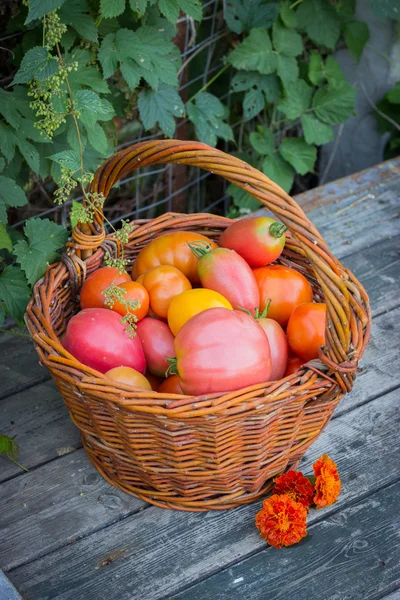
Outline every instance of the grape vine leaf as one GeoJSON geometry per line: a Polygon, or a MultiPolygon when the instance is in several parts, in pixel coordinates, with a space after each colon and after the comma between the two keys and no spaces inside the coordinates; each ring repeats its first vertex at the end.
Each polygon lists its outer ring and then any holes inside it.
{"type": "Polygon", "coordinates": [[[334,85],[337,83],[346,82],[343,72],[337,60],[332,56],[328,56],[325,63],[324,72],[326,78],[330,84],[334,85]]]}
{"type": "Polygon", "coordinates": [[[242,188],[234,184],[230,184],[227,188],[226,192],[230,195],[233,199],[234,204],[238,207],[240,214],[249,214],[254,211],[260,208],[260,203],[252,195],[242,188]]]}
{"type": "Polygon", "coordinates": [[[194,124],[196,135],[199,140],[214,147],[217,142],[217,137],[227,141],[234,139],[232,129],[224,120],[227,117],[228,111],[218,98],[212,94],[207,92],[203,92],[196,95],[195,99],[186,105],[189,120],[194,124]]]}
{"type": "Polygon", "coordinates": [[[100,13],[102,17],[106,19],[116,17],[120,15],[124,12],[126,3],[125,0],[100,0],[100,13]]]}
{"type": "Polygon", "coordinates": [[[299,27],[306,32],[313,42],[333,50],[340,36],[340,22],[339,17],[335,9],[328,0],[303,0],[299,6],[296,13],[299,27]]]}
{"type": "MultiPolygon", "coordinates": [[[[352,20],[344,23],[343,27],[344,39],[349,50],[357,62],[359,62],[364,48],[370,37],[368,25],[362,21],[352,20]]],[[[399,19],[400,17],[400,11],[399,13],[399,19]]]]}
{"type": "Polygon", "coordinates": [[[82,37],[94,43],[98,43],[98,33],[96,25],[92,17],[88,14],[89,10],[89,4],[87,0],[69,0],[63,4],[59,12],[59,16],[62,23],[69,25],[82,37]]]}
{"type": "Polygon", "coordinates": [[[315,146],[307,144],[303,137],[298,137],[296,138],[285,138],[279,147],[279,151],[283,159],[293,166],[297,173],[304,175],[308,172],[313,170],[317,155],[317,151],[315,146]]]}
{"type": "Polygon", "coordinates": [[[242,71],[235,74],[232,80],[231,86],[233,92],[237,92],[246,91],[243,102],[243,111],[245,119],[248,120],[256,116],[265,107],[265,99],[271,103],[280,98],[281,92],[281,87],[278,79],[275,74],[263,75],[256,72],[250,72],[242,71]]]}
{"type": "Polygon", "coordinates": [[[178,19],[181,10],[194,19],[199,21],[202,17],[202,3],[198,0],[158,0],[158,7],[160,11],[166,18],[169,22],[175,24],[178,19]]]}
{"type": "Polygon", "coordinates": [[[34,284],[44,272],[47,265],[55,261],[59,256],[57,250],[63,247],[68,238],[68,233],[65,228],[47,219],[37,219],[28,219],[25,225],[24,232],[29,241],[19,241],[15,246],[13,252],[26,275],[27,280],[30,284],[34,284]]]}
{"type": "Polygon", "coordinates": [[[355,105],[356,89],[348,83],[342,80],[342,82],[330,83],[319,89],[314,96],[312,106],[315,115],[322,121],[329,124],[338,124],[346,121],[353,112],[355,105]]]}
{"type": "Polygon", "coordinates": [[[5,223],[7,220],[7,213],[6,211],[8,207],[21,207],[27,204],[28,201],[24,192],[21,187],[18,186],[15,181],[2,175],[0,177],[0,221],[5,223]]]}
{"type": "Polygon", "coordinates": [[[228,27],[235,33],[240,34],[244,31],[249,31],[254,28],[263,28],[267,29],[271,27],[279,12],[279,2],[274,2],[266,3],[262,0],[229,0],[226,4],[225,16],[228,27]]]}
{"type": "Polygon", "coordinates": [[[262,74],[268,74],[273,72],[276,67],[276,55],[273,51],[271,41],[268,32],[263,29],[252,29],[248,37],[243,40],[239,46],[238,46],[228,55],[227,60],[233,66],[240,70],[252,71],[255,70],[262,74]]]}
{"type": "Polygon", "coordinates": [[[308,86],[304,80],[299,79],[285,87],[285,96],[278,104],[278,109],[286,115],[288,119],[293,120],[299,117],[306,112],[306,110],[310,107],[313,90],[312,88],[308,86]]]}
{"type": "Polygon", "coordinates": [[[12,250],[12,241],[8,233],[4,224],[4,223],[0,222],[0,249],[5,249],[9,251],[10,253],[12,250]]]}
{"type": "Polygon", "coordinates": [[[0,301],[4,303],[8,313],[18,322],[22,322],[26,307],[31,296],[31,292],[26,280],[26,278],[22,270],[18,266],[8,265],[0,275],[0,301]]]}
{"type": "Polygon", "coordinates": [[[265,174],[273,181],[282,187],[287,192],[289,192],[293,184],[294,180],[295,172],[291,165],[278,154],[274,153],[264,159],[262,169],[265,174]]]}
{"type": "Polygon", "coordinates": [[[34,79],[39,81],[43,81],[54,75],[57,72],[59,65],[57,58],[51,56],[46,48],[37,45],[36,47],[29,49],[23,58],[20,66],[13,80],[11,85],[16,85],[26,83],[34,79]]]}
{"type": "Polygon", "coordinates": [[[268,155],[272,153],[274,149],[275,145],[275,139],[273,133],[265,127],[259,126],[257,128],[257,132],[251,132],[249,138],[251,146],[253,147],[255,151],[262,155],[268,155]]]}
{"type": "Polygon", "coordinates": [[[280,16],[284,24],[288,27],[293,28],[297,26],[297,19],[295,11],[291,8],[291,4],[292,4],[291,0],[282,0],[280,6],[280,16]]]}
{"type": "Polygon", "coordinates": [[[285,55],[294,57],[297,56],[303,52],[303,43],[301,35],[294,31],[296,30],[285,27],[279,19],[274,22],[272,37],[275,50],[280,53],[285,55]]]}
{"type": "Polygon", "coordinates": [[[36,19],[40,19],[46,14],[51,12],[59,8],[66,0],[29,0],[29,10],[25,25],[36,19]]]}
{"type": "Polygon", "coordinates": [[[160,84],[158,90],[144,89],[139,93],[138,102],[138,106],[140,114],[144,127],[148,130],[155,126],[157,122],[162,130],[168,137],[172,137],[175,129],[175,122],[174,117],[183,117],[185,113],[184,105],[177,91],[172,87],[164,84],[160,84]]]}
{"type": "Polygon", "coordinates": [[[301,118],[301,122],[304,136],[305,140],[308,144],[312,144],[321,145],[333,140],[334,136],[332,126],[325,123],[321,121],[312,114],[304,114],[301,118]]]}
{"type": "Polygon", "coordinates": [[[309,59],[308,68],[308,77],[312,84],[316,86],[320,85],[324,80],[324,67],[321,55],[315,51],[311,51],[309,59]]]}

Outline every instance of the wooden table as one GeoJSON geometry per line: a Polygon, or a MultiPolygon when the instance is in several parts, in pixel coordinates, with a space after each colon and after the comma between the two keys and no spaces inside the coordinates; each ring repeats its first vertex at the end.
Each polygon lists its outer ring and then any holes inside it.
{"type": "Polygon", "coordinates": [[[33,346],[25,339],[4,335],[0,341],[0,432],[15,436],[20,448],[20,462],[31,469],[26,474],[5,457],[0,459],[0,565],[25,600],[149,600],[172,598],[176,600],[262,600],[267,599],[320,600],[371,600],[400,598],[400,351],[399,214],[400,160],[393,160],[297,197],[335,253],[360,278],[369,292],[374,317],[372,335],[354,391],[342,401],[328,427],[304,457],[301,467],[309,474],[314,459],[326,452],[337,461],[342,480],[342,492],[337,503],[327,509],[310,512],[308,536],[298,545],[279,551],[266,545],[254,526],[254,517],[260,506],[260,502],[227,512],[187,513],[159,509],[115,490],[99,476],[87,458],[61,398],[45,370],[39,366],[33,346]]]}

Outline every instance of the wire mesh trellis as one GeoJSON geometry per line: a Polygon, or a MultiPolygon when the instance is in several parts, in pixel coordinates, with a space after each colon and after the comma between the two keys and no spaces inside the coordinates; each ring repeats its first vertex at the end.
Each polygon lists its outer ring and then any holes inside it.
{"type": "MultiPolygon", "coordinates": [[[[116,188],[112,190],[104,210],[107,218],[112,224],[117,224],[123,219],[153,218],[166,211],[189,212],[215,212],[223,214],[228,210],[229,197],[226,193],[226,183],[221,180],[216,181],[211,173],[205,173],[196,168],[191,168],[181,165],[165,165],[158,168],[153,167],[138,169],[131,175],[121,180],[116,188]]],[[[175,41],[181,50],[182,66],[179,72],[180,94],[184,102],[209,82],[222,66],[221,55],[218,50],[220,40],[224,38],[227,32],[224,16],[224,0],[209,0],[203,3],[203,18],[199,30],[192,18],[183,15],[177,22],[178,33],[175,41]],[[190,69],[196,61],[196,72],[192,74],[190,69]]],[[[45,210],[38,211],[38,207],[30,202],[23,217],[47,217],[69,227],[69,212],[73,200],[81,200],[79,196],[59,206],[50,206],[45,210]]],[[[121,149],[137,142],[164,137],[161,131],[149,135],[141,125],[137,134],[122,141],[116,149],[121,149]]],[[[181,119],[177,125],[174,136],[185,140],[190,134],[188,130],[188,119],[181,119]]],[[[219,97],[229,105],[231,96],[227,93],[219,97]]],[[[21,226],[25,219],[20,219],[14,226],[21,226]]]]}

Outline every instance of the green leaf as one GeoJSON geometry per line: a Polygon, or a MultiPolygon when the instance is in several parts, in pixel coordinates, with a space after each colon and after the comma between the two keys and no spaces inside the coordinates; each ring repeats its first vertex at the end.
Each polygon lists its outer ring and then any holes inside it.
{"type": "Polygon", "coordinates": [[[33,285],[43,274],[47,266],[56,260],[59,256],[57,250],[63,247],[68,238],[68,233],[65,228],[47,219],[41,219],[37,218],[28,220],[24,228],[24,232],[28,239],[28,243],[24,240],[17,243],[14,248],[14,254],[26,275],[28,282],[33,285]]]}
{"type": "Polygon", "coordinates": [[[296,27],[297,23],[297,19],[296,14],[290,7],[292,3],[291,0],[285,0],[281,2],[280,11],[280,16],[284,24],[288,27],[292,28],[296,27]]]}
{"type": "Polygon", "coordinates": [[[301,36],[294,30],[284,26],[278,18],[273,25],[273,43],[276,51],[287,56],[297,56],[303,52],[303,42],[301,36]]]}
{"type": "Polygon", "coordinates": [[[316,147],[306,143],[304,138],[285,138],[279,148],[279,152],[284,159],[293,166],[297,173],[303,175],[313,170],[317,155],[316,147]]]}
{"type": "Polygon", "coordinates": [[[88,14],[86,14],[89,10],[89,3],[85,0],[69,0],[60,8],[59,15],[62,23],[69,25],[82,37],[94,43],[98,43],[98,33],[96,25],[92,17],[88,14]]]}
{"type": "Polygon", "coordinates": [[[228,55],[227,61],[235,67],[235,68],[248,71],[255,70],[263,74],[268,74],[273,72],[276,67],[276,56],[273,52],[270,38],[266,30],[258,29],[253,29],[248,37],[228,55]]]}
{"type": "Polygon", "coordinates": [[[158,90],[143,89],[139,94],[138,101],[139,112],[145,129],[148,130],[155,126],[157,122],[162,130],[168,137],[172,137],[175,130],[175,122],[174,117],[183,117],[185,113],[184,105],[177,91],[173,88],[164,84],[160,84],[158,90]]]}
{"type": "Polygon", "coordinates": [[[6,227],[1,221],[0,224],[0,249],[5,249],[9,251],[10,252],[12,252],[12,241],[8,233],[7,232],[6,227]]]}
{"type": "Polygon", "coordinates": [[[335,4],[335,8],[338,14],[342,17],[348,18],[353,16],[355,11],[355,0],[338,0],[335,4]]]}
{"type": "Polygon", "coordinates": [[[22,132],[17,131],[15,135],[16,135],[17,143],[19,149],[22,155],[31,169],[37,174],[39,174],[40,168],[40,159],[38,150],[29,142],[24,138],[22,132]]]}
{"type": "Polygon", "coordinates": [[[107,82],[103,78],[100,72],[96,69],[92,67],[79,65],[78,71],[72,71],[68,76],[70,85],[73,92],[77,92],[83,86],[91,88],[94,91],[101,94],[108,94],[110,91],[107,82]]]}
{"type": "Polygon", "coordinates": [[[108,143],[107,137],[104,130],[99,123],[95,123],[93,127],[87,129],[86,128],[89,142],[95,150],[103,154],[107,151],[108,143]]]}
{"type": "Polygon", "coordinates": [[[267,155],[272,153],[274,149],[275,145],[275,139],[273,133],[269,130],[261,126],[257,126],[258,132],[251,132],[249,137],[251,146],[261,155],[267,155]]]}
{"type": "Polygon", "coordinates": [[[281,93],[281,87],[278,79],[275,74],[263,75],[256,72],[246,72],[244,71],[236,73],[232,79],[231,85],[234,92],[246,91],[255,88],[264,93],[268,102],[272,103],[280,97],[281,93]]]}
{"type": "Polygon", "coordinates": [[[316,115],[320,120],[330,124],[336,124],[345,122],[352,113],[355,107],[356,89],[346,82],[339,82],[334,85],[329,84],[318,90],[315,94],[312,106],[316,115]]]}
{"type": "Polygon", "coordinates": [[[183,12],[187,14],[195,20],[200,21],[202,18],[202,5],[200,0],[178,0],[180,7],[183,12]]]}
{"type": "Polygon", "coordinates": [[[148,0],[129,0],[129,3],[132,11],[138,14],[138,16],[143,16],[146,10],[147,6],[148,0]]]}
{"type": "Polygon", "coordinates": [[[12,160],[14,156],[15,152],[16,140],[15,135],[11,128],[3,123],[0,122],[0,150],[8,162],[12,160]]]}
{"type": "Polygon", "coordinates": [[[59,65],[58,60],[50,55],[48,50],[40,46],[33,47],[24,56],[20,67],[13,80],[12,85],[22,84],[30,81],[35,78],[39,81],[47,79],[56,73],[59,65]]]}
{"type": "Polygon", "coordinates": [[[80,170],[81,166],[79,153],[73,150],[65,150],[67,151],[62,151],[55,154],[49,156],[50,159],[60,165],[72,171],[75,173],[80,170]]]}
{"type": "Polygon", "coordinates": [[[116,17],[120,15],[124,12],[125,8],[125,0],[100,0],[100,13],[103,18],[111,18],[116,17]]]}
{"type": "Polygon", "coordinates": [[[369,30],[367,23],[354,20],[344,23],[343,28],[345,42],[349,50],[357,62],[359,62],[364,48],[370,37],[369,30]]]}
{"type": "Polygon", "coordinates": [[[395,104],[400,104],[400,82],[398,82],[386,95],[385,97],[390,103],[395,104]]]}
{"type": "Polygon", "coordinates": [[[295,172],[290,164],[285,161],[279,154],[276,153],[264,159],[262,170],[270,179],[279,185],[284,191],[289,192],[292,187],[294,180],[295,172]]]}
{"type": "Polygon", "coordinates": [[[311,51],[309,60],[308,69],[308,77],[312,84],[316,86],[320,85],[324,79],[323,64],[321,55],[316,51],[311,51]]]}
{"type": "Polygon", "coordinates": [[[241,34],[244,30],[249,31],[254,28],[267,28],[271,27],[279,12],[279,3],[266,3],[261,0],[231,0],[226,3],[226,8],[225,15],[227,24],[229,28],[236,33],[241,34]]]}
{"type": "Polygon", "coordinates": [[[301,117],[301,121],[305,140],[308,144],[312,144],[321,145],[333,140],[334,136],[332,126],[322,122],[318,119],[312,114],[305,114],[301,117]]]}
{"type": "Polygon", "coordinates": [[[333,85],[337,83],[346,82],[343,72],[337,60],[331,56],[328,56],[326,60],[325,67],[324,72],[325,70],[325,75],[329,83],[333,85]]]}
{"type": "Polygon", "coordinates": [[[59,8],[66,0],[29,0],[29,10],[25,25],[36,19],[40,19],[46,14],[51,12],[59,8]]]}
{"type": "Polygon", "coordinates": [[[293,120],[299,117],[306,112],[306,111],[310,106],[313,90],[304,81],[299,79],[295,82],[288,85],[285,89],[285,98],[280,101],[277,106],[279,110],[283,112],[287,117],[288,119],[293,120]]]}
{"type": "Polygon", "coordinates": [[[4,325],[6,316],[6,310],[4,304],[0,303],[0,327],[2,327],[4,325]]]}
{"type": "Polygon", "coordinates": [[[249,193],[242,188],[234,184],[230,184],[227,188],[226,192],[232,197],[234,202],[235,206],[239,208],[239,214],[248,214],[260,208],[260,202],[249,193]]]}
{"type": "Polygon", "coordinates": [[[265,98],[262,92],[259,88],[254,89],[250,89],[245,95],[243,101],[243,114],[246,121],[251,119],[258,115],[265,106],[265,98]]]}
{"type": "Polygon", "coordinates": [[[3,171],[6,165],[5,161],[1,156],[0,159],[0,172],[4,172],[3,171]]]}
{"type": "Polygon", "coordinates": [[[11,179],[4,176],[0,176],[0,221],[5,222],[7,221],[7,212],[6,214],[7,207],[21,207],[27,204],[28,201],[22,189],[11,179]]]}
{"type": "Polygon", "coordinates": [[[98,58],[100,63],[103,70],[104,78],[108,78],[112,76],[115,72],[117,68],[119,60],[119,51],[116,45],[116,36],[114,33],[110,33],[103,39],[102,43],[98,52],[98,58]]]}
{"type": "Polygon", "coordinates": [[[297,11],[297,16],[299,27],[306,32],[313,42],[333,50],[340,37],[340,21],[337,13],[328,0],[303,0],[300,5],[297,11]]]}
{"type": "Polygon", "coordinates": [[[75,95],[75,105],[76,109],[80,112],[90,111],[90,112],[95,114],[98,119],[102,116],[107,116],[107,118],[114,115],[114,110],[112,106],[108,101],[103,98],[99,97],[96,93],[91,90],[79,90],[75,95]]]}
{"type": "MultiPolygon", "coordinates": [[[[20,464],[17,460],[19,449],[17,443],[13,440],[15,439],[0,433],[0,455],[5,454],[9,458],[18,466],[25,471],[29,471],[30,470],[20,464]]],[[[1,321],[1,315],[0,318],[1,321]]]]}
{"type": "Polygon", "coordinates": [[[158,6],[160,11],[171,23],[175,23],[179,16],[180,9],[177,0],[158,0],[158,6]]]}
{"type": "Polygon", "coordinates": [[[389,18],[397,21],[400,20],[400,9],[398,0],[370,0],[371,7],[377,15],[381,19],[389,18]]]}
{"type": "Polygon", "coordinates": [[[187,103],[187,112],[189,119],[194,125],[197,138],[201,141],[211,146],[215,146],[218,138],[226,140],[234,140],[231,127],[223,121],[227,115],[227,110],[217,97],[207,92],[202,92],[197,95],[193,101],[187,103]]]}
{"type": "Polygon", "coordinates": [[[10,265],[6,267],[0,275],[0,301],[4,302],[7,310],[14,319],[19,322],[23,322],[23,317],[29,300],[31,295],[30,289],[27,283],[25,275],[19,267],[10,265]]]}
{"type": "Polygon", "coordinates": [[[298,64],[296,58],[280,54],[277,58],[277,70],[278,74],[282,81],[285,87],[286,87],[293,83],[298,79],[299,73],[299,69],[298,64]]]}

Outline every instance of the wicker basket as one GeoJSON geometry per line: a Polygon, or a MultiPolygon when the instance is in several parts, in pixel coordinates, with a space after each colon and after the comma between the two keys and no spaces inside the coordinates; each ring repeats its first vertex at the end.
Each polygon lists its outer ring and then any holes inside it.
{"type": "MultiPolygon", "coordinates": [[[[305,275],[312,285],[315,298],[326,302],[328,310],[326,345],[319,358],[292,375],[276,382],[260,384],[231,393],[196,397],[135,391],[123,384],[113,384],[103,375],[81,364],[65,351],[60,342],[69,319],[79,308],[79,290],[86,276],[101,266],[105,250],[118,257],[121,248],[114,236],[105,234],[102,215],[97,213],[94,224],[79,224],[73,231],[73,238],[59,262],[48,267],[44,276],[36,285],[26,313],[26,322],[43,365],[48,368],[66,402],[72,419],[81,432],[83,444],[93,464],[110,483],[157,506],[187,510],[226,509],[250,502],[269,491],[273,478],[296,463],[325,427],[342,396],[351,390],[359,361],[369,337],[371,319],[367,295],[355,277],[332,255],[322,237],[293,199],[267,177],[241,160],[200,143],[173,140],[163,141],[156,140],[137,144],[113,156],[98,170],[89,190],[107,195],[116,181],[136,168],[158,163],[172,163],[196,166],[218,174],[249,192],[286,224],[291,232],[279,262],[296,269],[305,275]]],[[[158,235],[175,229],[196,231],[217,240],[220,234],[230,223],[229,219],[208,214],[166,214],[152,221],[136,221],[124,254],[132,262],[142,247],[158,235]]]]}

